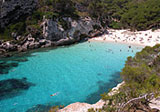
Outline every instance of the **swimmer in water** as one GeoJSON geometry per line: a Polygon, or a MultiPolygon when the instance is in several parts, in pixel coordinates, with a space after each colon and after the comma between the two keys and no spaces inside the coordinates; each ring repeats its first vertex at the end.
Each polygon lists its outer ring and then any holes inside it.
{"type": "Polygon", "coordinates": [[[13,104],[14,106],[18,104],[19,103],[15,103],[13,104]]]}
{"type": "Polygon", "coordinates": [[[58,93],[55,93],[49,96],[55,96],[60,92],[56,92],[58,93]]]}

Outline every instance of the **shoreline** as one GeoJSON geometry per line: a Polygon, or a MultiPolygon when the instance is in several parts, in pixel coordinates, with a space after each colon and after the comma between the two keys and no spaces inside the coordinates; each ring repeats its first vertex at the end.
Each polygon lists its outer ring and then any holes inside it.
{"type": "Polygon", "coordinates": [[[108,34],[104,34],[104,35],[92,38],[88,40],[89,42],[93,41],[110,42],[120,43],[125,44],[132,45],[136,45],[145,47],[146,46],[150,46],[152,47],[157,44],[160,44],[160,29],[154,31],[150,30],[144,31],[139,31],[133,32],[128,29],[122,30],[120,30],[108,29],[108,34]]]}
{"type": "MultiPolygon", "coordinates": [[[[98,37],[94,37],[90,39],[88,39],[88,42],[96,41],[103,42],[110,42],[115,43],[126,44],[130,46],[132,45],[143,46],[143,47],[148,46],[153,46],[157,44],[160,44],[160,29],[156,30],[152,32],[151,30],[144,31],[132,32],[128,30],[120,30],[108,29],[109,33],[98,37]],[[138,39],[133,39],[136,38],[138,39]],[[151,35],[153,34],[153,36],[151,35]],[[152,36],[152,39],[151,37],[152,36]],[[127,41],[124,41],[125,40],[127,41]],[[144,41],[141,41],[142,40],[144,41]]],[[[82,103],[79,102],[73,103],[58,111],[59,112],[85,112],[89,109],[92,108],[96,109],[97,108],[102,108],[105,103],[104,101],[100,99],[97,103],[94,104],[82,103]],[[75,111],[77,110],[75,109],[81,109],[79,110],[75,111]]],[[[115,90],[117,93],[117,91],[121,84],[123,83],[121,83],[116,86],[117,87],[112,88],[113,95],[115,90]]],[[[36,49],[32,49],[32,50],[36,50],[37,48],[36,49]]],[[[78,43],[80,42],[76,42],[74,43],[78,43]]],[[[74,45],[73,43],[70,45],[74,45]]],[[[46,47],[49,48],[49,46],[46,47]]],[[[110,94],[112,93],[107,93],[110,94]]]]}
{"type": "MultiPolygon", "coordinates": [[[[109,42],[115,43],[126,44],[130,46],[132,45],[145,47],[146,46],[151,46],[151,47],[157,44],[160,44],[160,29],[154,31],[150,30],[144,31],[139,31],[133,32],[128,29],[123,30],[107,29],[108,33],[106,35],[106,33],[100,36],[84,39],[84,41],[92,42],[92,41],[109,42]]],[[[62,39],[57,42],[58,44],[60,41],[60,45],[56,44],[56,42],[52,42],[48,40],[43,40],[44,44],[46,41],[50,43],[48,43],[45,45],[41,44],[43,45],[41,47],[36,45],[35,43],[35,48],[32,46],[34,46],[34,42],[31,46],[31,48],[26,48],[22,46],[15,45],[10,44],[10,41],[4,42],[2,42],[6,47],[10,49],[10,47],[17,47],[21,49],[19,51],[18,49],[16,50],[8,51],[4,48],[5,49],[1,48],[4,45],[0,45],[0,54],[0,58],[3,57],[11,57],[14,52],[18,53],[21,52],[27,52],[31,50],[34,50],[40,48],[56,47],[61,46],[71,45],[80,42],[80,40],[66,40],[62,39]],[[64,43],[64,44],[61,43],[65,42],[64,43]]],[[[32,38],[29,38],[29,40],[32,40],[32,38]]]]}
{"type": "Polygon", "coordinates": [[[146,47],[146,45],[144,45],[136,43],[132,43],[119,41],[109,40],[104,40],[100,39],[103,37],[99,36],[101,37],[95,37],[88,40],[88,42],[99,42],[110,43],[114,43],[125,44],[129,46],[137,46],[146,47]]]}
{"type": "MultiPolygon", "coordinates": [[[[79,102],[73,103],[67,106],[62,109],[61,109],[57,112],[87,112],[89,108],[90,109],[93,108],[94,110],[102,108],[107,102],[106,102],[101,99],[99,101],[94,104],[82,103],[79,102]]],[[[118,85],[112,88],[112,90],[107,94],[110,96],[111,96],[117,93],[120,87],[124,85],[126,83],[124,81],[122,82],[118,84],[116,84],[118,85]]]]}

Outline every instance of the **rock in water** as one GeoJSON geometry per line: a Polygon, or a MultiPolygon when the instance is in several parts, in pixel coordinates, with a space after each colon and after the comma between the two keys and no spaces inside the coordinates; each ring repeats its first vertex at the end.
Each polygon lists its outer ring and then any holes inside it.
{"type": "Polygon", "coordinates": [[[30,88],[30,86],[31,86],[35,85],[26,81],[28,80],[25,78],[21,78],[23,79],[12,79],[4,80],[0,81],[0,99],[3,99],[13,97],[19,95],[19,93],[20,93],[24,90],[26,90],[30,88]]]}

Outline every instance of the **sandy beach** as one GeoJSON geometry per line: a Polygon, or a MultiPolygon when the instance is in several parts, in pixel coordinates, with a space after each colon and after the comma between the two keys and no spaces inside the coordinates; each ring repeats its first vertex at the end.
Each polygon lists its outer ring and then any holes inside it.
{"type": "Polygon", "coordinates": [[[120,30],[108,29],[108,34],[105,34],[101,36],[97,37],[95,37],[89,40],[90,41],[99,41],[114,42],[124,43],[131,44],[139,45],[144,46],[153,46],[157,44],[160,44],[160,29],[154,31],[150,30],[144,31],[139,31],[133,32],[128,29],[126,30],[120,30]]]}

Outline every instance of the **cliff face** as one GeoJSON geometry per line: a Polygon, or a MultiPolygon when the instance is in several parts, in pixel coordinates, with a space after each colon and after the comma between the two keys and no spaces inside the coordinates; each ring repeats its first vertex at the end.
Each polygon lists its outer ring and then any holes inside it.
{"type": "Polygon", "coordinates": [[[36,7],[38,2],[38,0],[1,0],[0,7],[1,8],[0,11],[0,18],[1,28],[2,28],[6,27],[4,26],[7,25],[12,22],[14,22],[19,19],[19,18],[23,16],[24,17],[26,15],[31,14],[36,7]]]}
{"type": "Polygon", "coordinates": [[[16,39],[18,40],[9,41],[0,43],[0,54],[5,52],[14,51],[25,51],[28,49],[33,49],[43,47],[55,46],[72,44],[81,40],[81,39],[85,39],[85,36],[92,36],[92,32],[94,31],[94,25],[98,25],[99,24],[89,18],[87,19],[73,20],[70,18],[64,18],[64,20],[66,24],[66,26],[60,24],[58,20],[56,22],[56,20],[54,21],[50,19],[44,19],[44,20],[41,25],[43,31],[41,37],[38,37],[34,38],[31,33],[26,36],[17,36],[16,39]],[[67,29],[66,29],[63,27],[67,27],[67,29]]]}
{"type": "MultiPolygon", "coordinates": [[[[54,18],[51,16],[54,11],[52,10],[48,11],[50,18],[47,19],[46,15],[42,13],[46,13],[46,10],[43,11],[45,12],[41,12],[40,8],[41,6],[44,8],[49,6],[38,0],[4,0],[0,2],[0,8],[1,6],[0,13],[0,28],[3,33],[7,32],[5,30],[9,31],[7,33],[12,39],[11,41],[6,41],[0,40],[0,55],[1,54],[7,53],[11,51],[25,51],[29,49],[33,49],[43,47],[66,45],[72,44],[86,38],[86,37],[90,37],[95,36],[102,33],[102,31],[98,31],[102,28],[100,22],[93,20],[89,17],[80,17],[75,19],[71,18],[71,14],[70,16],[56,16],[58,17],[54,18]],[[15,28],[15,24],[17,25],[15,28]],[[19,27],[20,25],[20,28],[16,28],[19,27]]],[[[4,34],[0,35],[0,39],[2,38],[3,39],[4,34]]]]}
{"type": "Polygon", "coordinates": [[[79,40],[82,36],[83,35],[87,36],[91,36],[91,34],[92,34],[94,30],[94,26],[99,26],[100,24],[88,17],[89,18],[83,18],[82,20],[82,18],[78,20],[73,20],[73,19],[69,17],[65,17],[60,21],[64,21],[60,23],[59,21],[61,20],[53,20],[55,21],[49,19],[45,19],[43,23],[42,22],[43,30],[43,37],[46,39],[54,41],[57,41],[61,39],[79,40]]]}

